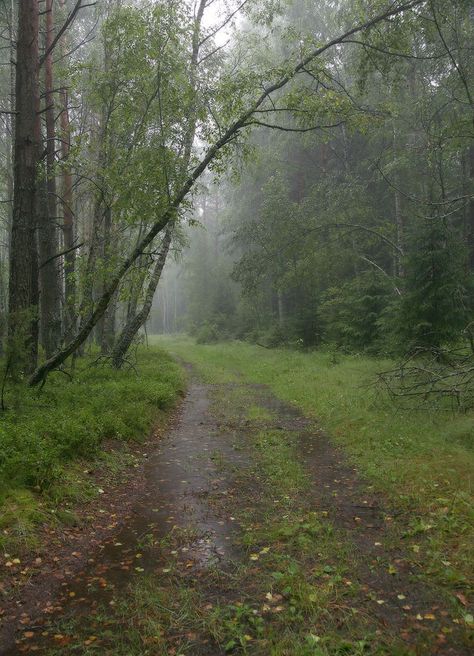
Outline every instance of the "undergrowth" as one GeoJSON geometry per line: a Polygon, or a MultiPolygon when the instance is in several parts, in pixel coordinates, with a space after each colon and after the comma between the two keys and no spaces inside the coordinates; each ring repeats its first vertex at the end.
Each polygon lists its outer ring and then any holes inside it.
{"type": "Polygon", "coordinates": [[[65,501],[84,501],[94,495],[93,487],[86,477],[80,475],[86,464],[97,460],[105,470],[127,466],[125,454],[106,454],[102,449],[103,441],[110,438],[124,442],[145,439],[154,420],[171,409],[185,386],[181,368],[163,351],[155,348],[139,353],[136,371],[116,371],[107,366],[94,364],[92,357],[81,359],[71,380],[59,372],[52,374],[41,392],[18,385],[8,387],[5,399],[6,410],[0,414],[0,511],[0,546],[9,540],[8,528],[15,524],[14,534],[20,539],[29,535],[34,525],[46,521],[46,506],[59,505],[65,501]]]}

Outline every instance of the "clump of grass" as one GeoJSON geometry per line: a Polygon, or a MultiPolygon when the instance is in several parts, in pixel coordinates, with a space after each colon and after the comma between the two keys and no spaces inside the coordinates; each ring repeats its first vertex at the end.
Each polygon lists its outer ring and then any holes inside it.
{"type": "Polygon", "coordinates": [[[11,527],[12,535],[27,535],[34,524],[44,520],[44,511],[39,504],[44,502],[49,505],[86,500],[94,495],[94,488],[74,465],[74,461],[82,460],[82,470],[86,463],[101,458],[103,466],[124,467],[123,456],[116,458],[102,454],[102,442],[108,438],[125,441],[145,439],[154,420],[170,410],[185,386],[181,368],[164,352],[157,348],[139,353],[136,372],[113,370],[107,366],[94,366],[88,357],[81,361],[72,381],[59,374],[51,375],[46,386],[40,393],[17,386],[8,390],[6,401],[7,409],[0,417],[0,505],[3,525],[11,527]]]}

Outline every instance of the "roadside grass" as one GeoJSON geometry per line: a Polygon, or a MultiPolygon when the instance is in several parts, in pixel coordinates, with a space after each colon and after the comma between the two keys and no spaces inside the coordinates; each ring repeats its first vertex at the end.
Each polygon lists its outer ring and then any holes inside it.
{"type": "Polygon", "coordinates": [[[5,551],[35,546],[35,527],[46,522],[75,523],[74,506],[98,495],[98,486],[90,480],[86,470],[100,469],[105,477],[115,475],[132,464],[133,456],[122,449],[104,449],[104,441],[111,438],[120,442],[145,440],[154,421],[164,419],[184,388],[184,378],[180,367],[162,350],[155,348],[139,352],[136,371],[115,371],[106,366],[95,366],[91,357],[81,360],[71,381],[59,372],[50,376],[45,387],[39,393],[18,385],[7,388],[5,399],[6,410],[0,415],[0,548],[5,551]]]}
{"type": "Polygon", "coordinates": [[[217,383],[236,381],[265,384],[280,398],[302,409],[307,416],[318,421],[336,443],[342,446],[363,477],[401,513],[394,523],[394,541],[401,539],[412,549],[413,560],[419,564],[425,575],[433,576],[453,593],[458,590],[465,594],[472,585],[474,526],[473,474],[474,470],[474,413],[460,414],[435,409],[403,410],[393,405],[373,383],[377,372],[389,368],[390,362],[360,356],[338,356],[325,352],[304,353],[280,349],[270,350],[240,342],[230,342],[214,345],[196,345],[192,339],[180,337],[154,337],[153,341],[185,361],[193,363],[206,381],[217,383]]]}

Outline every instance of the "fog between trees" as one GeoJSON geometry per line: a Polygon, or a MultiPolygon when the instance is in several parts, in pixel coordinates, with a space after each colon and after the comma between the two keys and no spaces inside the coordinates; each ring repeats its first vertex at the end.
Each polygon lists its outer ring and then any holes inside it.
{"type": "Polygon", "coordinates": [[[474,23],[470,1],[374,1],[155,1],[47,2],[40,12],[36,0],[2,3],[2,116],[1,293],[2,341],[8,377],[40,384],[51,370],[66,365],[95,343],[106,361],[121,368],[152,310],[149,331],[188,331],[204,342],[228,338],[248,339],[267,347],[283,344],[301,347],[329,346],[348,352],[400,355],[470,344],[474,255],[472,38],[474,23]]]}

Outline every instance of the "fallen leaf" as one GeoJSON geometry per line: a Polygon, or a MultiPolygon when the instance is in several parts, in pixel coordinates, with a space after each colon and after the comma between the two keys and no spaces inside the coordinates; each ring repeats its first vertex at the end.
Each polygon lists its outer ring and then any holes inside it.
{"type": "Polygon", "coordinates": [[[455,597],[459,600],[462,605],[467,606],[468,604],[466,597],[461,593],[456,593],[455,597]]]}

